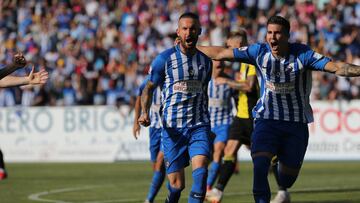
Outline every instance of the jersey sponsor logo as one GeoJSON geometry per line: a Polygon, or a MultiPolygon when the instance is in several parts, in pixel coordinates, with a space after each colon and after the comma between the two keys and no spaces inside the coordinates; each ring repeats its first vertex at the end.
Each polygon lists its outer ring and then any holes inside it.
{"type": "Polygon", "coordinates": [[[152,104],[151,107],[151,111],[154,112],[159,112],[160,108],[160,105],[158,104],[152,104]]]}
{"type": "Polygon", "coordinates": [[[287,94],[295,92],[295,83],[275,83],[267,81],[266,84],[266,88],[270,90],[272,92],[282,94],[287,94]]]}
{"type": "Polygon", "coordinates": [[[227,106],[227,104],[225,100],[221,99],[209,98],[209,107],[222,107],[227,106]]]}
{"type": "Polygon", "coordinates": [[[200,81],[194,80],[185,80],[187,81],[182,81],[176,82],[173,86],[173,88],[174,92],[189,93],[202,93],[202,85],[200,81]]]}

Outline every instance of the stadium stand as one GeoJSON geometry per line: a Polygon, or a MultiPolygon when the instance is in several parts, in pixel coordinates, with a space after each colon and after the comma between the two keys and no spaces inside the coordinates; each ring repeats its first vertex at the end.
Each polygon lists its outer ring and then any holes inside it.
{"type": "MultiPolygon", "coordinates": [[[[249,34],[250,42],[263,41],[265,34],[266,17],[276,14],[289,18],[291,25],[291,40],[306,43],[319,52],[337,59],[360,65],[360,3],[355,0],[319,0],[315,1],[303,0],[202,0],[195,2],[187,0],[159,0],[137,1],[125,0],[121,1],[109,0],[39,1],[35,0],[23,1],[14,1],[8,0],[0,2],[0,63],[4,64],[10,60],[10,56],[17,50],[24,52],[28,60],[35,64],[37,69],[44,68],[50,72],[50,82],[47,86],[24,90],[17,88],[0,90],[0,106],[12,106],[16,105],[31,106],[108,105],[134,105],[135,90],[147,73],[149,64],[156,54],[172,45],[178,17],[185,11],[197,12],[200,16],[203,31],[199,42],[203,45],[223,45],[228,32],[235,31],[241,27],[245,28],[249,34]]],[[[317,100],[350,99],[360,99],[360,79],[338,78],[322,73],[314,73],[315,78],[312,99],[317,100]]],[[[25,75],[24,70],[16,72],[19,75],[25,75]]]]}

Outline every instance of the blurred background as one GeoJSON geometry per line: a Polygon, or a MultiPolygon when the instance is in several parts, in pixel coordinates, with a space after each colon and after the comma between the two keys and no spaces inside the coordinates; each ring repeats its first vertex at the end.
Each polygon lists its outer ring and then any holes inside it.
{"type": "MultiPolygon", "coordinates": [[[[50,75],[48,83],[44,86],[21,90],[19,87],[0,89],[0,106],[5,108],[0,108],[0,145],[9,161],[54,160],[67,161],[73,158],[75,151],[87,146],[86,150],[79,152],[77,161],[85,160],[106,161],[127,159],[148,159],[147,130],[142,131],[143,135],[138,142],[133,139],[131,131],[133,120],[133,109],[137,88],[147,73],[151,62],[158,53],[172,46],[179,16],[186,11],[191,11],[199,14],[202,27],[202,33],[198,43],[202,45],[223,45],[228,33],[243,28],[248,32],[249,43],[264,42],[267,18],[273,15],[285,16],[291,23],[291,41],[305,43],[317,51],[334,59],[360,65],[360,2],[355,0],[202,0],[196,2],[188,0],[99,0],[74,0],[70,1],[60,0],[47,1],[37,0],[18,1],[14,0],[0,0],[0,64],[8,64],[16,51],[23,52],[30,64],[34,64],[37,70],[46,69],[50,75]],[[95,156],[106,152],[99,150],[104,143],[104,150],[112,148],[111,157],[97,159],[95,156]],[[53,153],[62,146],[62,155],[53,153]],[[68,157],[60,160],[61,155],[68,157]]],[[[316,121],[311,126],[311,133],[319,136],[312,136],[309,147],[310,158],[321,159],[360,159],[360,120],[360,78],[346,78],[318,72],[313,72],[313,90],[311,96],[316,121]]],[[[227,71],[233,75],[238,71],[238,65],[234,64],[228,67],[227,71]]],[[[30,70],[30,66],[16,72],[15,75],[27,75],[30,70]]]]}
{"type": "MultiPolygon", "coordinates": [[[[263,42],[266,32],[266,24],[268,16],[279,15],[286,17],[291,22],[291,41],[306,43],[319,52],[338,60],[360,65],[360,3],[355,0],[228,0],[200,0],[196,2],[187,0],[99,0],[80,0],[66,1],[62,0],[46,1],[38,0],[18,1],[2,0],[0,4],[0,63],[7,64],[16,50],[26,53],[26,58],[39,69],[44,67],[50,74],[50,81],[43,87],[23,91],[18,88],[2,89],[0,93],[0,106],[60,106],[83,105],[126,105],[133,106],[136,88],[147,73],[151,60],[160,52],[172,46],[178,18],[184,11],[191,11],[199,14],[203,30],[198,44],[207,45],[223,45],[228,32],[244,28],[248,31],[250,44],[258,41],[263,42]]],[[[313,100],[360,99],[360,79],[341,78],[321,73],[314,73],[314,87],[312,96],[313,100]]],[[[16,73],[23,76],[23,70],[16,73]]]]}

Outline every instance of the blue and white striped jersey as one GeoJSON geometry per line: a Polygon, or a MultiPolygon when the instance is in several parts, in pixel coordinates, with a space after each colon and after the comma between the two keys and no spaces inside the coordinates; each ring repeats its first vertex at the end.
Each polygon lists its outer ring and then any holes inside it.
{"type": "Polygon", "coordinates": [[[325,66],[330,60],[330,59],[310,49],[307,45],[296,43],[289,43],[289,55],[285,58],[277,59],[272,55],[271,50],[268,44],[261,43],[257,43],[246,47],[239,48],[233,50],[235,59],[255,65],[260,88],[260,97],[256,105],[253,110],[253,117],[256,119],[268,119],[308,123],[313,122],[313,115],[309,100],[312,84],[312,79],[311,70],[323,71],[325,66]]]}
{"type": "MultiPolygon", "coordinates": [[[[154,90],[153,94],[152,103],[150,109],[150,120],[151,122],[150,127],[157,128],[161,128],[162,126],[160,113],[161,99],[161,91],[160,87],[158,87],[154,90]]],[[[147,82],[149,81],[150,77],[146,77],[146,78],[139,87],[137,96],[140,96],[142,92],[145,87],[147,82]]]]}
{"type": "Polygon", "coordinates": [[[232,114],[232,101],[233,91],[231,87],[226,84],[217,85],[215,82],[214,78],[212,78],[209,84],[208,90],[209,102],[209,109],[211,125],[212,128],[218,126],[223,125],[227,125],[231,123],[233,115],[232,114]]]}
{"type": "Polygon", "coordinates": [[[178,127],[176,128],[190,127],[200,125],[209,125],[208,98],[207,92],[208,84],[211,78],[212,68],[212,62],[206,55],[199,51],[198,51],[193,55],[186,55],[180,51],[179,45],[166,50],[158,55],[151,64],[150,75],[150,80],[156,85],[161,86],[163,102],[161,107],[162,115],[163,127],[178,127]]]}

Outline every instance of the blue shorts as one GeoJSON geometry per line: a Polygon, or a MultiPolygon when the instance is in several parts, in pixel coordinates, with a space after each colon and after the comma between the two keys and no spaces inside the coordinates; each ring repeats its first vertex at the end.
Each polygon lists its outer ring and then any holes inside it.
{"type": "Polygon", "coordinates": [[[211,129],[211,130],[216,136],[214,140],[214,144],[218,142],[221,142],[226,143],[228,139],[229,131],[229,129],[230,125],[218,125],[220,126],[216,126],[212,128],[211,129]]]}
{"type": "Polygon", "coordinates": [[[308,143],[309,134],[308,130],[308,126],[306,123],[271,120],[267,120],[264,119],[260,120],[256,120],[254,130],[251,139],[251,153],[253,154],[257,152],[269,152],[277,156],[280,162],[289,167],[294,168],[300,168],[302,164],[305,154],[308,143]]]}
{"type": "Polygon", "coordinates": [[[149,130],[149,135],[150,141],[149,139],[150,144],[149,148],[151,160],[152,162],[156,162],[157,156],[159,152],[159,151],[163,151],[161,145],[161,136],[162,130],[163,129],[159,128],[150,127],[149,130]]]}
{"type": "Polygon", "coordinates": [[[206,125],[196,126],[189,128],[164,128],[162,133],[163,139],[164,158],[166,169],[167,174],[175,172],[188,166],[191,158],[197,155],[204,155],[209,158],[211,153],[211,149],[212,145],[210,139],[210,126],[206,125]]]}

